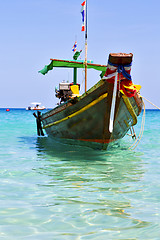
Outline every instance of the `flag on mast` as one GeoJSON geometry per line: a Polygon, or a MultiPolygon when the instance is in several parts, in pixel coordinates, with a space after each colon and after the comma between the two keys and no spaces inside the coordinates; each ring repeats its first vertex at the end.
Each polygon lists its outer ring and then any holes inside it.
{"type": "Polygon", "coordinates": [[[81,10],[82,18],[82,27],[81,31],[85,31],[85,20],[86,16],[85,15],[86,1],[85,1],[80,5],[82,6],[81,10]]]}
{"type": "Polygon", "coordinates": [[[77,42],[76,40],[72,48],[72,51],[75,52],[77,48],[77,42]]]}

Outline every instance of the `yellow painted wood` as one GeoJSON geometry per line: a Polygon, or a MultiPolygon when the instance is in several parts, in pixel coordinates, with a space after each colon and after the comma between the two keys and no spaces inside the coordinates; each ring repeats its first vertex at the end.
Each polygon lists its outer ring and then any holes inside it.
{"type": "Polygon", "coordinates": [[[132,126],[136,124],[137,122],[137,116],[129,100],[127,96],[123,95],[122,97],[128,110],[131,115],[133,119],[133,123],[132,126]]]}
{"type": "Polygon", "coordinates": [[[106,93],[102,95],[98,98],[90,103],[89,104],[78,111],[62,119],[49,124],[43,127],[44,129],[60,123],[74,117],[87,110],[96,104],[101,101],[105,98],[107,97],[108,93],[106,93]]]}

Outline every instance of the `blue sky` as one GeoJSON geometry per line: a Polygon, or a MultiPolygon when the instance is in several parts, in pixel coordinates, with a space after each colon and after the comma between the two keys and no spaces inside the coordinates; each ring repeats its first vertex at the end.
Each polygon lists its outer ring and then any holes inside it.
{"type": "MultiPolygon", "coordinates": [[[[50,58],[72,59],[72,47],[76,37],[78,44],[78,49],[84,50],[84,34],[81,31],[81,0],[6,0],[4,1],[0,0],[1,11],[0,18],[0,67],[1,71],[0,80],[1,85],[0,90],[0,108],[5,107],[27,107],[32,102],[40,102],[47,107],[54,107],[57,102],[54,90],[61,80],[72,80],[72,71],[56,69],[44,76],[37,72],[50,62],[50,58]]],[[[160,0],[154,0],[150,1],[138,0],[131,1],[123,0],[122,1],[116,0],[112,1],[104,0],[88,0],[88,59],[100,64],[107,64],[109,52],[124,52],[128,53],[132,52],[134,56],[132,70],[132,78],[134,83],[142,85],[141,94],[155,104],[160,107],[160,76],[159,72],[160,58],[160,16],[159,12],[160,6],[160,0]]],[[[93,70],[88,70],[88,89],[99,80],[99,74],[93,70]]],[[[83,73],[80,69],[78,72],[78,80],[81,85],[83,81],[83,73]]],[[[153,108],[150,104],[146,103],[146,108],[153,108]]],[[[82,51],[82,59],[84,56],[84,51],[82,51]]]]}

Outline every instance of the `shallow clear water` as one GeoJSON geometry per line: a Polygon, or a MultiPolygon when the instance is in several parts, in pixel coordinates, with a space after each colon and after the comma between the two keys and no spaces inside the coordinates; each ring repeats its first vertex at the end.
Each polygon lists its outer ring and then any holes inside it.
{"type": "MultiPolygon", "coordinates": [[[[135,150],[128,149],[134,141],[128,136],[121,140],[120,144],[117,144],[108,151],[102,151],[81,147],[61,144],[46,137],[37,137],[36,132],[36,123],[31,111],[12,109],[8,112],[1,108],[0,113],[0,239],[35,239],[39,240],[44,239],[74,239],[78,240],[83,239],[101,240],[112,239],[160,239],[160,119],[160,111],[147,110],[144,133],[141,141],[135,150]]],[[[138,135],[141,125],[141,115],[138,124],[135,129],[138,135]]]]}

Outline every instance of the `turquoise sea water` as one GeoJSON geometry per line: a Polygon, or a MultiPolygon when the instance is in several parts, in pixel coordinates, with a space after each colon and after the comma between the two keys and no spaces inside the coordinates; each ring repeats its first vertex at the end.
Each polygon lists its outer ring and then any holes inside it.
{"type": "MultiPolygon", "coordinates": [[[[34,112],[18,109],[11,109],[8,113],[4,109],[0,109],[0,239],[12,240],[16,239],[42,240],[46,239],[75,240],[91,240],[121,239],[126,240],[145,239],[156,240],[160,239],[160,111],[152,110],[147,110],[146,113],[144,134],[139,144],[135,150],[128,149],[134,141],[128,135],[111,149],[108,151],[93,150],[88,148],[61,144],[46,137],[37,137],[35,119],[32,114],[34,112]]],[[[138,135],[140,130],[142,117],[140,115],[138,124],[135,129],[138,135]]]]}

